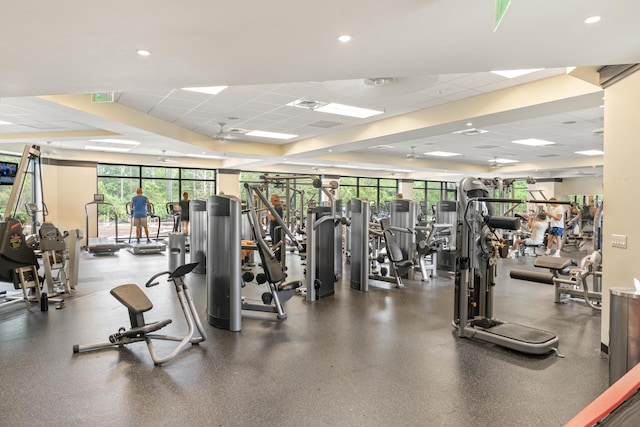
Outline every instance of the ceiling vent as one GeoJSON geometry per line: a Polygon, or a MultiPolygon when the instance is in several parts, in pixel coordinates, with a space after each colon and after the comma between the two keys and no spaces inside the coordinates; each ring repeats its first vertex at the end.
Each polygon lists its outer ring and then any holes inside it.
{"type": "Polygon", "coordinates": [[[322,102],[318,101],[302,98],[287,104],[287,105],[310,110],[314,110],[326,104],[322,102]]]}
{"type": "Polygon", "coordinates": [[[452,133],[456,134],[460,134],[468,136],[478,135],[481,134],[487,133],[490,131],[480,129],[472,128],[468,129],[465,129],[458,131],[452,133]]]}
{"type": "Polygon", "coordinates": [[[376,87],[388,85],[389,84],[395,82],[396,79],[391,77],[381,77],[377,78],[368,78],[364,80],[365,85],[372,86],[376,86],[376,87]]]}

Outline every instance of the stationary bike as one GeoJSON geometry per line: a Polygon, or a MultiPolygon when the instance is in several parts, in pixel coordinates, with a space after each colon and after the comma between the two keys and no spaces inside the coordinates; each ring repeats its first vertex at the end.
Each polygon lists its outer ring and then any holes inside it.
{"type": "Polygon", "coordinates": [[[135,284],[127,284],[118,286],[109,292],[128,309],[131,326],[128,330],[122,327],[115,333],[109,336],[109,342],[84,345],[73,345],[73,353],[126,345],[135,342],[145,341],[155,365],[160,365],[172,359],[189,343],[196,345],[206,340],[207,336],[193,304],[192,299],[184,282],[184,276],[193,270],[199,263],[195,262],[181,266],[172,272],[166,271],[155,274],[146,282],[145,287],[151,287],[160,284],[156,279],[164,274],[168,274],[168,281],[173,283],[188,326],[188,331],[185,337],[151,334],[171,323],[171,319],[146,324],[143,313],[150,310],[153,306],[151,302],[139,286],[135,284]],[[152,343],[153,339],[173,341],[180,342],[170,353],[163,357],[158,356],[152,343]],[[196,327],[200,335],[194,337],[196,327]]]}

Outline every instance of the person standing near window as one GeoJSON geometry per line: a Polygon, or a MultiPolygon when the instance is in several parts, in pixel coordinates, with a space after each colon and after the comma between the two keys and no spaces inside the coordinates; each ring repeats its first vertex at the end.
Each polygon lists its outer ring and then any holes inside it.
{"type": "Polygon", "coordinates": [[[137,242],[140,243],[141,233],[141,228],[144,227],[145,234],[147,239],[147,243],[151,243],[149,235],[147,220],[148,212],[152,211],[151,203],[147,197],[142,194],[143,192],[142,188],[137,188],[136,195],[132,199],[133,220],[136,228],[136,232],[137,242]]]}
{"type": "MultiPolygon", "coordinates": [[[[267,211],[267,217],[269,220],[269,232],[274,250],[277,258],[280,262],[282,250],[275,250],[276,245],[280,242],[281,238],[281,230],[275,230],[278,224],[274,215],[269,211],[267,211]]],[[[270,202],[277,214],[282,218],[283,216],[283,207],[281,203],[280,198],[278,194],[272,194],[270,197],[270,202]]]]}
{"type": "Polygon", "coordinates": [[[189,196],[188,192],[183,192],[183,199],[179,201],[181,226],[183,233],[185,236],[189,235],[189,211],[190,203],[189,196]]]}

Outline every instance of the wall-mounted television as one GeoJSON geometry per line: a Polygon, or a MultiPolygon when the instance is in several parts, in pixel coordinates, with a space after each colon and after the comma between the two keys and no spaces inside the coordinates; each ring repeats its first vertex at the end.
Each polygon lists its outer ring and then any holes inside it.
{"type": "Polygon", "coordinates": [[[8,162],[0,162],[0,185],[13,185],[14,183],[18,168],[18,163],[8,162]]]}

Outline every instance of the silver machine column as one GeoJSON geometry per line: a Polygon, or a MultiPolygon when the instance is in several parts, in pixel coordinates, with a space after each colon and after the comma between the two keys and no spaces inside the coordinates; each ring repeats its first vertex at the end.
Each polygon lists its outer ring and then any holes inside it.
{"type": "MultiPolygon", "coordinates": [[[[401,199],[397,199],[391,202],[390,223],[391,226],[403,230],[407,230],[407,232],[401,231],[395,234],[396,240],[402,251],[404,259],[413,260],[416,258],[416,248],[415,235],[413,231],[417,221],[419,209],[419,203],[409,200],[401,199]]],[[[408,279],[414,279],[414,269],[410,268],[406,275],[408,279]]]]}
{"type": "Polygon", "coordinates": [[[368,200],[364,199],[351,199],[349,203],[351,208],[351,256],[350,285],[352,289],[363,291],[368,291],[369,285],[369,228],[370,208],[368,200]]]}
{"type": "Polygon", "coordinates": [[[208,323],[212,326],[237,332],[241,330],[241,312],[242,308],[241,285],[241,203],[239,199],[233,196],[219,195],[209,197],[207,206],[208,220],[208,238],[206,275],[207,291],[207,311],[208,323]]]}
{"type": "Polygon", "coordinates": [[[448,244],[441,246],[437,252],[437,267],[439,270],[454,271],[456,264],[456,235],[457,213],[457,205],[456,201],[439,201],[436,205],[436,224],[452,224],[448,237],[448,244]]]}
{"type": "Polygon", "coordinates": [[[169,271],[173,272],[177,268],[185,264],[186,240],[186,236],[181,232],[171,232],[168,237],[168,267],[169,271]]]}
{"type": "Polygon", "coordinates": [[[332,213],[332,208],[323,206],[310,209],[307,216],[307,272],[306,276],[307,284],[306,301],[314,301],[335,294],[335,283],[338,277],[335,268],[335,255],[336,245],[335,241],[336,233],[336,223],[340,224],[332,213]],[[334,252],[333,257],[331,252],[334,252]]]}
{"type": "Polygon", "coordinates": [[[191,200],[190,205],[190,261],[200,263],[193,271],[194,273],[201,274],[205,274],[206,270],[207,238],[207,202],[203,200],[191,200]]]}

